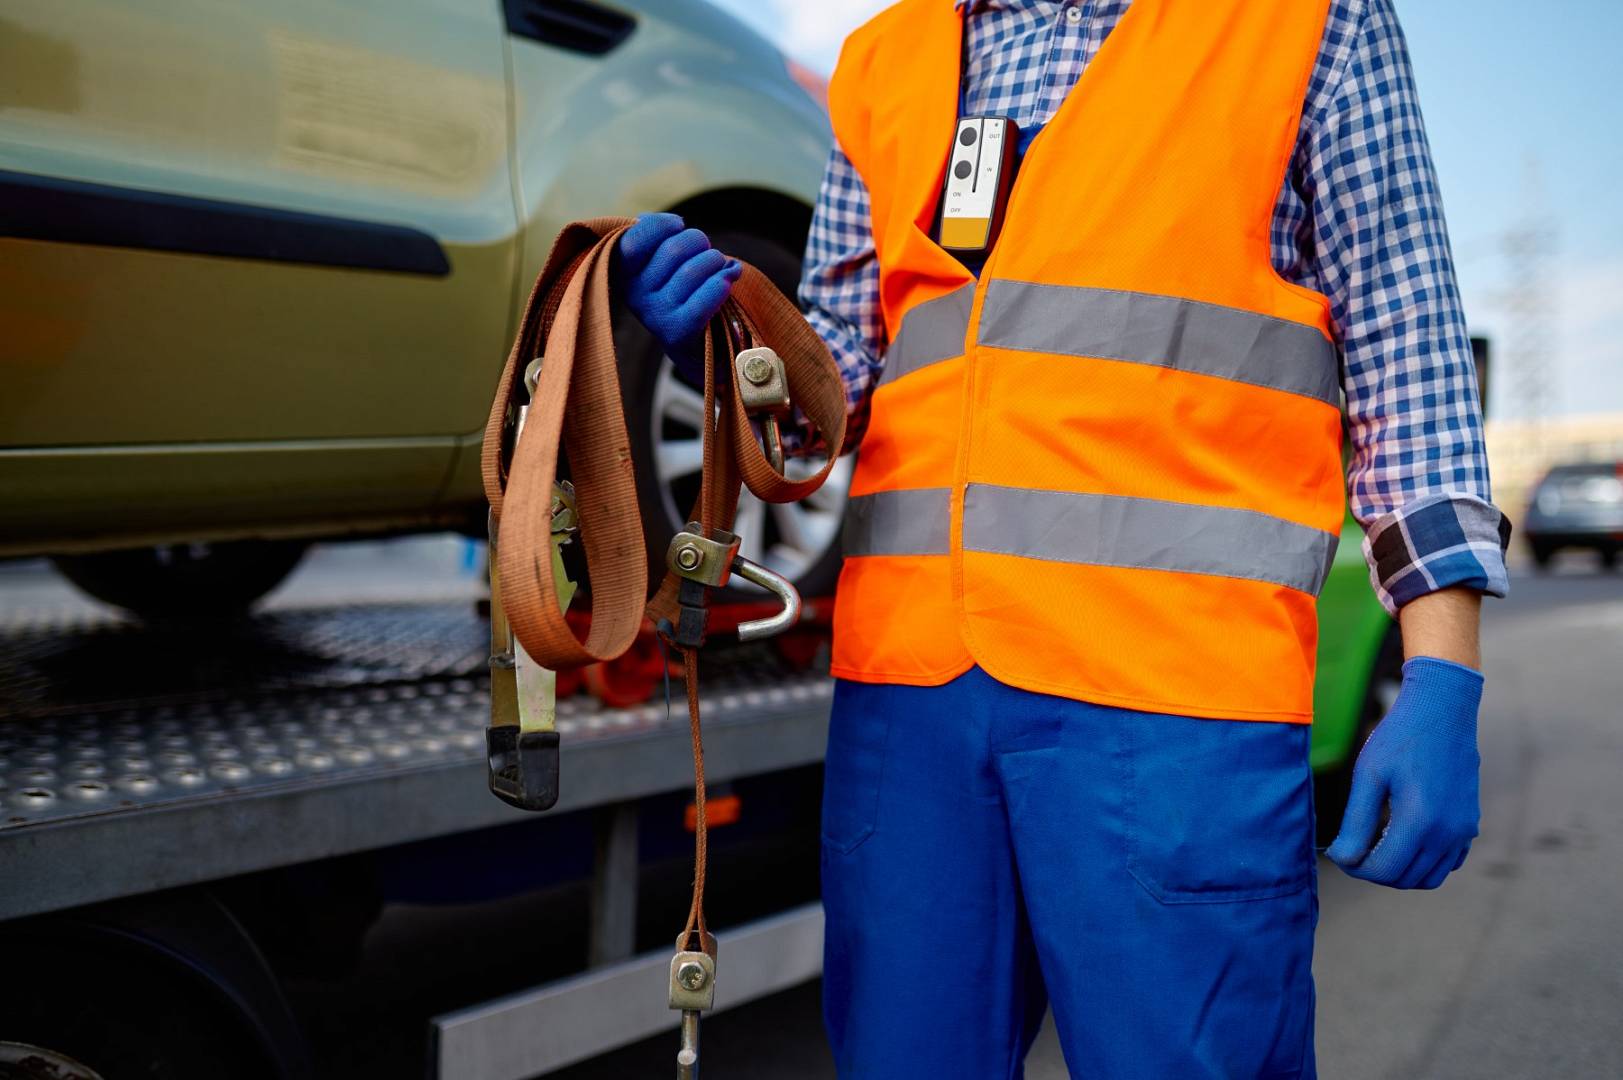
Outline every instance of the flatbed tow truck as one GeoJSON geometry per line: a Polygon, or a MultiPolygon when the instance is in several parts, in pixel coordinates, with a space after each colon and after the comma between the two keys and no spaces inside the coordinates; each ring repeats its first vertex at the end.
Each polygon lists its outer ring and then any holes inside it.
{"type": "MultiPolygon", "coordinates": [[[[658,694],[650,702],[613,708],[582,692],[559,701],[564,776],[558,807],[539,817],[508,808],[486,789],[483,730],[488,720],[488,622],[466,601],[282,609],[234,624],[145,627],[108,617],[13,619],[0,630],[0,971],[0,1044],[26,1043],[73,1061],[163,1064],[149,1075],[270,1077],[422,1075],[449,1080],[517,1080],[545,1073],[675,1026],[662,975],[685,899],[649,910],[662,878],[686,885],[681,812],[692,805],[686,711],[658,694]],[[542,906],[457,909],[508,912],[512,929],[451,935],[477,952],[472,987],[441,1011],[418,1015],[410,1053],[346,1049],[341,1070],[311,1051],[308,1030],[345,1026],[298,1000],[297,987],[348,970],[380,908],[396,895],[481,902],[500,894],[567,896],[556,919],[542,906]],[[483,871],[504,880],[483,894],[459,884],[483,871]]],[[[817,786],[832,685],[827,676],[786,663],[771,648],[738,648],[707,659],[703,686],[707,774],[724,798],[784,803],[740,850],[778,851],[791,830],[815,852],[817,786]]],[[[810,883],[764,890],[779,906],[718,912],[726,967],[720,1009],[801,983],[820,972],[822,925],[812,857],[810,883]]],[[[722,828],[717,874],[754,882],[773,871],[742,856],[729,871],[722,828]]],[[[419,978],[438,961],[407,936],[398,959],[419,978]]]]}

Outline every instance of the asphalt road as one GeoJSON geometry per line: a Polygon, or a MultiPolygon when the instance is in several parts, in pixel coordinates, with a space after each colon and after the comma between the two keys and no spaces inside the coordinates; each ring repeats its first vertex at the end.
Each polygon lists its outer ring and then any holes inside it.
{"type": "MultiPolygon", "coordinates": [[[[1484,810],[1482,832],[1465,867],[1436,892],[1403,893],[1348,879],[1329,863],[1321,865],[1321,919],[1315,966],[1319,997],[1317,1039],[1321,1075],[1330,1080],[1584,1080],[1623,1077],[1623,574],[1599,574],[1577,557],[1550,577],[1517,576],[1513,598],[1488,604],[1483,644],[1488,681],[1481,722],[1484,810]]],[[[765,1080],[820,1080],[834,1076],[818,1020],[817,986],[813,985],[707,1019],[704,1031],[705,1076],[765,1080]]],[[[604,1080],[668,1074],[675,1039],[661,1037],[556,1075],[561,1080],[604,1080]]],[[[1029,1080],[1058,1080],[1068,1075],[1050,1027],[1027,1061],[1029,1080]]]]}

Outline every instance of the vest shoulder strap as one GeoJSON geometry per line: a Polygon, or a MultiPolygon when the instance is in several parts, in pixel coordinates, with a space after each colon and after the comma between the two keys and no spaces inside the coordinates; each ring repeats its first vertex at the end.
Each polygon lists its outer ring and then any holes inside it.
{"type": "Polygon", "coordinates": [[[870,117],[876,88],[898,80],[913,81],[916,61],[909,63],[909,53],[916,50],[921,31],[950,22],[953,34],[958,34],[961,23],[949,0],[898,0],[852,32],[843,45],[829,85],[829,104],[832,124],[839,145],[861,173],[869,156],[870,117]]]}

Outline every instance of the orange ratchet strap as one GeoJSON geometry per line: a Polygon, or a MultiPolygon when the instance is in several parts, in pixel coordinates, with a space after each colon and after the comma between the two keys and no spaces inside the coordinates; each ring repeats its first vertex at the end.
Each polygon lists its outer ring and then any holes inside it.
{"type": "MultiPolygon", "coordinates": [[[[520,646],[542,668],[554,670],[615,659],[631,646],[646,614],[683,657],[695,772],[696,842],[693,899],[672,967],[672,1006],[684,1011],[684,1054],[696,1070],[697,1011],[713,998],[714,944],[705,927],[704,896],[707,844],[703,758],[698,695],[698,649],[704,639],[705,590],[725,585],[733,572],[775,591],[787,602],[780,616],[740,627],[740,637],[763,636],[792,622],[799,603],[787,581],[737,556],[738,540],[731,532],[742,483],[763,500],[781,503],[804,499],[822,484],[845,440],[845,387],[825,345],[796,308],[761,272],[746,263],[728,301],[705,332],[705,416],[701,492],[688,526],[671,544],[664,580],[650,601],[650,576],[613,341],[612,259],[629,219],[605,218],[573,223],[562,231],[533,289],[491,407],[482,450],[483,481],[491,512],[494,631],[507,624],[520,646]],[[560,609],[552,543],[558,516],[571,512],[585,554],[593,614],[584,640],[577,638],[560,609]],[[797,406],[818,430],[832,453],[820,471],[799,481],[783,475],[775,421],[797,406]],[[555,501],[560,449],[566,457],[573,486],[573,507],[555,501]],[[764,451],[751,417],[762,418],[769,448],[764,451]],[[695,1043],[688,1054],[689,1019],[695,1043]]],[[[556,800],[557,732],[546,732],[553,777],[540,802],[526,804],[511,787],[519,778],[518,727],[491,728],[492,789],[513,804],[542,809],[556,800]]]]}

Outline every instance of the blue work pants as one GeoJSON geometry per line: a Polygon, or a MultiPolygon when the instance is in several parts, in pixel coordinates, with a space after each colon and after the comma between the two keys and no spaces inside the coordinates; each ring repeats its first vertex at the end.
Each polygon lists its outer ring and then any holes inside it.
{"type": "Polygon", "coordinates": [[[823,819],[823,894],[827,917],[824,987],[825,1021],[841,1078],[1014,1078],[1050,1004],[1070,1073],[1085,1080],[1305,1080],[1313,1077],[1311,951],[1317,909],[1307,725],[1186,718],[1097,706],[1006,687],[977,668],[940,687],[838,684],[829,739],[823,819]]]}

